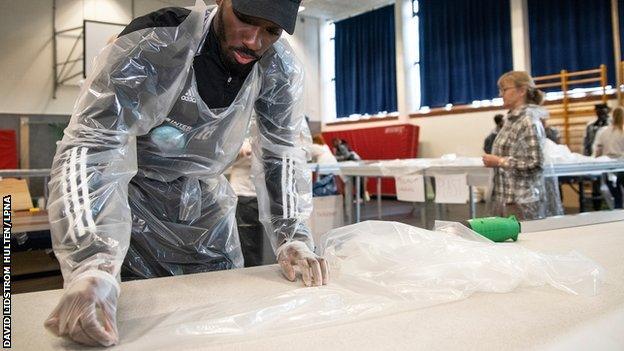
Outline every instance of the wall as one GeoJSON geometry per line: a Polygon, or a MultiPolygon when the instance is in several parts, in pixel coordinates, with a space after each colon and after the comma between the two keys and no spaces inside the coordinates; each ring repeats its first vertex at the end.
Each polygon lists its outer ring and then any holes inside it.
{"type": "MultiPolygon", "coordinates": [[[[445,154],[455,153],[459,156],[481,156],[483,152],[482,148],[484,140],[494,126],[493,116],[498,113],[505,113],[504,109],[499,111],[491,111],[438,116],[409,118],[408,123],[419,126],[419,157],[439,157],[445,154]]],[[[406,123],[402,121],[393,121],[391,122],[373,122],[333,126],[325,126],[322,131],[332,131],[393,125],[406,123]]]]}
{"type": "MultiPolygon", "coordinates": [[[[437,116],[409,118],[408,123],[420,126],[419,157],[439,157],[445,154],[452,153],[462,156],[479,156],[483,154],[483,141],[494,126],[493,119],[494,115],[499,113],[506,114],[506,109],[488,111],[437,116]]],[[[394,121],[390,122],[369,122],[331,126],[323,125],[323,131],[333,131],[393,125],[406,123],[402,121],[394,121]]],[[[607,102],[613,108],[617,107],[617,99],[612,99],[607,102]]]]}
{"type": "Polygon", "coordinates": [[[296,55],[304,66],[305,74],[305,99],[304,103],[306,115],[314,122],[321,122],[320,74],[320,60],[319,45],[320,23],[319,19],[303,16],[299,16],[296,26],[295,32],[292,36],[285,33],[284,36],[293,49],[296,55]]]}
{"type": "MultiPolygon", "coordinates": [[[[66,115],[71,114],[73,105],[79,91],[78,78],[71,80],[69,86],[62,86],[57,90],[56,99],[52,97],[53,87],[52,8],[53,0],[30,0],[24,1],[0,0],[0,45],[3,49],[0,54],[0,114],[66,115]]],[[[164,7],[175,6],[189,6],[194,4],[195,0],[135,0],[134,3],[130,0],[57,0],[56,27],[58,31],[82,25],[83,19],[119,23],[129,23],[133,16],[139,16],[164,7]]],[[[319,29],[318,19],[304,18],[298,21],[296,33],[289,40],[298,56],[304,63],[307,74],[306,85],[306,112],[313,120],[320,121],[319,51],[318,47],[319,29]]],[[[58,39],[58,61],[64,60],[74,44],[79,31],[62,34],[58,39]]],[[[82,61],[70,67],[69,74],[79,72],[82,66],[82,61]]],[[[77,50],[73,57],[79,57],[82,50],[82,42],[78,41],[77,50]]],[[[214,0],[206,0],[206,4],[214,4],[214,0]]]]}
{"type": "Polygon", "coordinates": [[[493,120],[493,116],[498,113],[505,113],[505,109],[498,111],[491,111],[451,115],[428,117],[412,118],[409,122],[420,126],[419,152],[421,157],[439,157],[445,154],[454,153],[460,156],[479,156],[483,155],[483,142],[494,126],[493,120]]]}

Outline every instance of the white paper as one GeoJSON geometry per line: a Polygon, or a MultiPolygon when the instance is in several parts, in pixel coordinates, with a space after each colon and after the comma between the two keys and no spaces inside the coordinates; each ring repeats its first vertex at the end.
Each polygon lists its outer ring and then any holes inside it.
{"type": "Polygon", "coordinates": [[[422,174],[412,174],[408,175],[399,176],[395,177],[397,194],[397,198],[399,201],[418,202],[424,202],[425,200],[424,178],[422,174]]]}
{"type": "Polygon", "coordinates": [[[441,174],[435,175],[435,188],[436,192],[435,201],[436,203],[459,204],[463,204],[467,202],[469,197],[469,189],[467,183],[467,173],[461,174],[441,174]]]}
{"type": "Polygon", "coordinates": [[[313,197],[313,210],[310,216],[308,224],[312,232],[313,238],[315,243],[319,243],[322,235],[335,228],[342,227],[344,223],[343,199],[341,195],[334,195],[332,196],[313,197]]]}

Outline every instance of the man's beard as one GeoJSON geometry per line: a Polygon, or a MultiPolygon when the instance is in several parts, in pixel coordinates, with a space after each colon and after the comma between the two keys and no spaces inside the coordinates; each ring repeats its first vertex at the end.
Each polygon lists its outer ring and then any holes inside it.
{"type": "Polygon", "coordinates": [[[244,47],[236,48],[231,48],[226,46],[224,22],[223,19],[223,12],[220,8],[218,14],[219,25],[216,31],[217,40],[219,43],[219,55],[222,62],[225,65],[229,72],[235,75],[239,75],[249,71],[256,61],[260,59],[254,52],[244,47]],[[227,54],[227,51],[231,49],[237,50],[242,52],[248,55],[257,57],[256,60],[244,65],[237,62],[235,58],[227,54]]]}

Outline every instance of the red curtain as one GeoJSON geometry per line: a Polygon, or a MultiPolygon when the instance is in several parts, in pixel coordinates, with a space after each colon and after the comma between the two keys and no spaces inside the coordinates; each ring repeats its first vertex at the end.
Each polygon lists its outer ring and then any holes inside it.
{"type": "Polygon", "coordinates": [[[0,130],[0,169],[18,169],[18,158],[17,149],[16,134],[14,130],[0,130]]]}

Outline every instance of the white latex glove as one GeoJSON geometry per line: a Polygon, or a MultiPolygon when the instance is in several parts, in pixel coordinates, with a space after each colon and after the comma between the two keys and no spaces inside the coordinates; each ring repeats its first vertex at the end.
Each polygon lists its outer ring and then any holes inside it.
{"type": "Polygon", "coordinates": [[[329,280],[329,267],[325,259],[312,252],[303,242],[297,241],[292,241],[284,244],[277,249],[276,254],[278,261],[286,278],[291,281],[295,281],[296,277],[296,272],[295,267],[297,267],[302,277],[305,286],[317,286],[326,285],[329,280]]]}
{"type": "Polygon", "coordinates": [[[119,285],[113,277],[103,272],[97,272],[93,275],[78,279],[67,286],[60,302],[45,322],[45,327],[55,335],[65,337],[82,344],[93,346],[110,346],[117,343],[119,339],[116,320],[116,311],[119,292],[119,285]]]}

